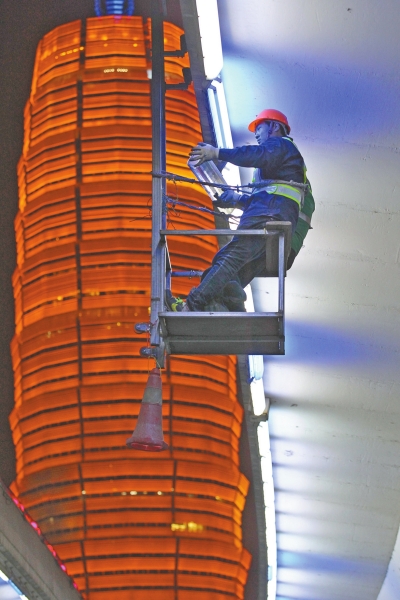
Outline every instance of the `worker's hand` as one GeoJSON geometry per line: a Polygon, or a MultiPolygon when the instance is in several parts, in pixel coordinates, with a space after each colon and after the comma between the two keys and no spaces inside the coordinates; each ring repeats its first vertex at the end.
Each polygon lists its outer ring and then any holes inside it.
{"type": "Polygon", "coordinates": [[[218,160],[219,149],[214,147],[211,145],[200,142],[200,143],[191,150],[190,154],[190,161],[196,161],[194,166],[198,166],[207,161],[214,160],[218,160]]]}
{"type": "Polygon", "coordinates": [[[235,207],[240,200],[243,195],[231,189],[228,189],[220,195],[214,203],[215,206],[222,208],[231,208],[235,207]]]}

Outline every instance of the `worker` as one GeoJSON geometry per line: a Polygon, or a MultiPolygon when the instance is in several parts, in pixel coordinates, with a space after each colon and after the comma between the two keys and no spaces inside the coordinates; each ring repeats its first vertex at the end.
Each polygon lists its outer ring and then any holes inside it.
{"type": "MultiPolygon", "coordinates": [[[[304,160],[292,139],[288,137],[290,127],[286,116],[276,109],[265,109],[249,124],[248,129],[255,134],[258,145],[248,145],[232,149],[216,148],[208,144],[200,143],[191,150],[190,159],[196,162],[196,167],[209,160],[219,160],[232,163],[238,166],[255,168],[255,183],[259,184],[250,195],[242,194],[230,189],[224,192],[215,203],[219,207],[228,208],[235,207],[243,210],[238,229],[263,229],[267,220],[290,221],[293,234],[298,221],[300,205],[302,201],[306,170],[304,160]]],[[[178,301],[170,295],[166,300],[170,309],[177,311],[202,311],[215,300],[223,298],[225,286],[242,290],[255,277],[261,275],[265,260],[265,240],[260,236],[234,236],[215,256],[209,269],[198,287],[192,289],[184,303],[178,301]]]]}

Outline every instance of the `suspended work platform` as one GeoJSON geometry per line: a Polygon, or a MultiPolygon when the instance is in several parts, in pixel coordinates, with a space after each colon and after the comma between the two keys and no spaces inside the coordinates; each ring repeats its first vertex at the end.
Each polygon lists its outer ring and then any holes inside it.
{"type": "Polygon", "coordinates": [[[176,313],[170,311],[159,315],[162,335],[164,339],[167,354],[194,354],[198,355],[205,354],[231,355],[240,354],[265,355],[270,354],[275,355],[284,354],[284,322],[283,313],[204,312],[176,313]]]}
{"type": "MultiPolygon", "coordinates": [[[[264,236],[266,244],[266,263],[264,277],[278,277],[278,312],[258,313],[228,312],[160,312],[158,316],[161,336],[168,354],[209,354],[224,355],[243,354],[280,355],[285,353],[284,320],[284,288],[287,258],[290,250],[291,226],[290,222],[267,222],[264,230],[243,230],[237,231],[221,229],[213,230],[161,230],[161,237],[173,236],[211,235],[215,236],[224,235],[264,236]]],[[[170,265],[167,269],[167,287],[172,272],[170,265]]]]}

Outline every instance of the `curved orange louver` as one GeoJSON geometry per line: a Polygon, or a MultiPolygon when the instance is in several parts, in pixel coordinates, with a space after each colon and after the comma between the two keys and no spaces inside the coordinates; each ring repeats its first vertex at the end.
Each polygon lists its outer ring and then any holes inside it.
{"type": "MultiPolygon", "coordinates": [[[[17,456],[17,479],[12,486],[66,564],[81,589],[90,600],[215,600],[242,599],[251,556],[242,546],[241,517],[249,484],[239,470],[238,449],[243,411],[236,397],[236,362],[234,357],[171,357],[163,374],[163,428],[170,451],[152,456],[125,448],[125,439],[133,430],[151,363],[138,355],[146,340],[134,332],[134,323],[148,320],[150,292],[151,121],[149,67],[149,30],[140,17],[104,17],[72,22],[48,33],[38,46],[30,101],[26,105],[24,149],[18,168],[20,209],[16,219],[18,265],[14,275],[16,331],[12,346],[15,381],[15,404],[11,421],[17,456]]],[[[189,148],[202,138],[193,90],[168,92],[166,103],[168,170],[188,176],[186,164],[189,148]]],[[[170,252],[174,269],[205,269],[216,250],[216,241],[193,239],[171,241],[170,252]]],[[[172,218],[174,228],[212,228],[212,216],[182,208],[172,218]]],[[[192,204],[211,206],[205,193],[192,185],[171,186],[168,192],[192,204]]],[[[166,59],[167,80],[179,81],[185,59],[166,59]]],[[[165,23],[165,49],[178,49],[180,29],[165,23]]],[[[187,293],[194,282],[180,279],[174,285],[175,293],[187,293]]]]}

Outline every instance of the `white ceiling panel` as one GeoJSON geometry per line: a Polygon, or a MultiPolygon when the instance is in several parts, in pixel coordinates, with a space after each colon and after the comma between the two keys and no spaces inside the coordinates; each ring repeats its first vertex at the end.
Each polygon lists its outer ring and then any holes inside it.
{"type": "MultiPolygon", "coordinates": [[[[306,161],[317,205],[312,230],[286,281],[286,357],[267,357],[264,381],[267,395],[272,399],[270,423],[276,494],[278,545],[278,600],[377,600],[395,545],[400,519],[400,157],[400,41],[400,7],[397,0],[254,0],[218,0],[224,53],[223,75],[235,144],[255,143],[246,125],[265,107],[278,108],[288,115],[295,140],[306,161]]],[[[254,286],[255,308],[269,308],[273,281],[257,280],[254,286]]],[[[399,555],[397,551],[391,565],[391,598],[383,589],[380,600],[400,599],[399,555]]]]}

